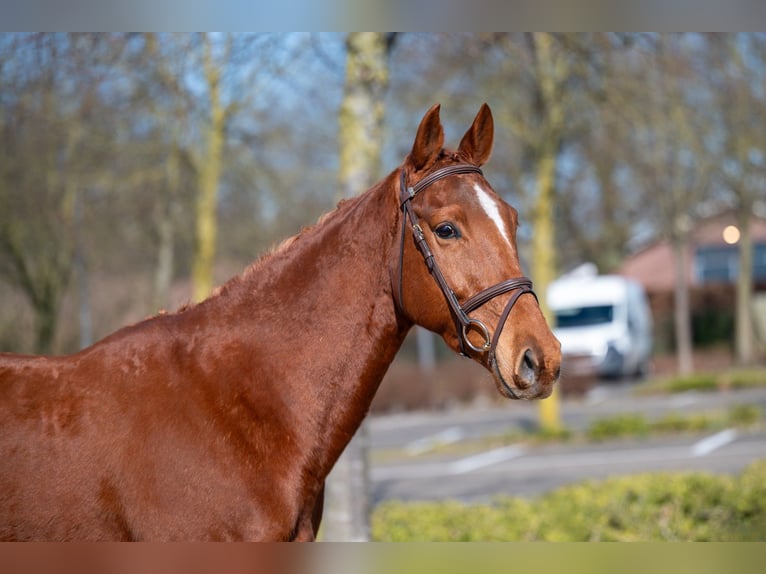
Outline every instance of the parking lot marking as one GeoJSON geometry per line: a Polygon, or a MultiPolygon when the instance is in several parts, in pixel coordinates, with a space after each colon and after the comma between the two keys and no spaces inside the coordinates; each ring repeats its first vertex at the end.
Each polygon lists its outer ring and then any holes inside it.
{"type": "Polygon", "coordinates": [[[701,440],[692,445],[691,452],[693,457],[698,457],[705,456],[718,449],[736,440],[737,434],[735,429],[726,429],[701,440]]]}
{"type": "Polygon", "coordinates": [[[439,446],[453,443],[459,441],[464,437],[464,433],[460,427],[454,426],[428,436],[411,441],[405,446],[405,450],[409,455],[414,456],[422,454],[439,446]]]}
{"type": "Polygon", "coordinates": [[[515,445],[506,447],[502,447],[460,459],[449,464],[447,471],[450,475],[464,474],[488,466],[513,459],[523,455],[525,452],[525,448],[515,445]]]}

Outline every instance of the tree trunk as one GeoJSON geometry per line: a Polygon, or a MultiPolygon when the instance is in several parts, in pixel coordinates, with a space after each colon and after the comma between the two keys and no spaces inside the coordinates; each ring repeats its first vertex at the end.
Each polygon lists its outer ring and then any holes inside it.
{"type": "MultiPolygon", "coordinates": [[[[55,174],[50,173],[51,186],[62,185],[63,191],[59,208],[61,217],[66,226],[62,228],[61,243],[56,250],[38,269],[38,276],[29,281],[31,298],[36,318],[36,334],[35,353],[47,355],[53,353],[53,345],[58,323],[60,303],[69,283],[73,267],[76,231],[76,211],[79,200],[79,188],[73,177],[65,175],[58,175],[64,181],[60,184],[56,179],[55,174]]],[[[70,157],[80,130],[73,130],[68,145],[66,155],[70,157]]]]}
{"type": "Polygon", "coordinates": [[[170,210],[170,206],[163,206],[164,213],[161,219],[158,223],[158,235],[157,262],[155,271],[154,292],[154,300],[152,312],[156,312],[168,309],[170,302],[170,291],[174,262],[174,224],[170,210]]]}
{"type": "Polygon", "coordinates": [[[540,306],[546,318],[550,321],[551,316],[545,295],[548,286],[556,277],[555,250],[555,230],[554,217],[556,162],[555,151],[547,144],[538,158],[537,172],[536,201],[532,215],[532,221],[534,232],[532,238],[532,274],[540,302],[540,306]]]}
{"type": "Polygon", "coordinates": [[[674,296],[674,319],[678,374],[683,376],[693,373],[692,336],[691,332],[689,288],[687,274],[686,233],[677,233],[673,239],[675,281],[674,296]]]}
{"type": "MultiPolygon", "coordinates": [[[[563,104],[559,95],[561,78],[566,75],[560,58],[554,53],[553,38],[548,33],[534,33],[533,40],[537,62],[537,71],[543,117],[541,138],[538,148],[536,179],[536,200],[532,212],[532,222],[534,231],[532,239],[532,276],[542,312],[551,325],[552,319],[546,296],[547,288],[556,277],[554,208],[556,188],[557,160],[564,122],[564,113],[563,104]]],[[[561,428],[558,385],[551,396],[539,403],[539,423],[542,430],[555,431],[561,428]]]]}
{"type": "Polygon", "coordinates": [[[80,350],[93,344],[93,334],[88,275],[87,254],[85,242],[82,235],[84,227],[83,214],[83,205],[84,199],[81,192],[75,196],[74,215],[74,245],[73,270],[77,287],[79,334],[79,344],[80,350]]]}
{"type": "Polygon", "coordinates": [[[158,205],[159,212],[157,224],[158,240],[157,263],[155,271],[155,278],[153,312],[168,308],[170,304],[170,289],[172,281],[175,255],[175,225],[176,217],[179,207],[178,191],[180,174],[179,155],[178,149],[174,148],[171,152],[166,165],[166,189],[163,195],[163,200],[158,205]]]}
{"type": "Polygon", "coordinates": [[[740,209],[738,221],[740,236],[738,247],[739,255],[739,266],[736,287],[736,334],[735,343],[737,363],[743,365],[753,364],[755,357],[755,341],[753,321],[753,244],[750,224],[752,209],[749,204],[740,209]]]}
{"type": "Polygon", "coordinates": [[[380,154],[384,108],[384,96],[388,83],[388,41],[386,33],[349,33],[347,40],[346,81],[339,116],[340,163],[339,168],[340,198],[352,197],[364,191],[378,179],[380,168],[380,154]]]}
{"type": "Polygon", "coordinates": [[[206,145],[205,154],[197,160],[198,182],[198,193],[196,205],[196,240],[192,273],[193,283],[193,300],[200,301],[209,295],[213,286],[213,268],[217,239],[217,204],[224,138],[226,111],[221,99],[220,88],[220,72],[213,59],[211,41],[207,34],[204,38],[203,52],[204,72],[207,87],[209,91],[209,102],[210,110],[205,135],[206,145]]]}
{"type": "Polygon", "coordinates": [[[619,267],[623,259],[623,249],[628,240],[627,234],[628,228],[618,216],[621,199],[616,185],[613,180],[615,168],[614,158],[601,153],[602,157],[595,158],[595,170],[601,190],[601,197],[600,214],[603,227],[602,238],[596,244],[598,254],[594,252],[594,258],[598,263],[602,273],[612,272],[619,267]]]}
{"type": "Polygon", "coordinates": [[[436,365],[436,355],[435,334],[421,327],[417,326],[415,328],[419,371],[424,374],[432,373],[435,369],[436,365]]]}
{"type": "Polygon", "coordinates": [[[35,323],[35,354],[50,355],[53,350],[53,341],[57,326],[58,304],[50,290],[46,289],[50,296],[46,296],[42,299],[38,300],[34,303],[35,323]]]}
{"type": "MultiPolygon", "coordinates": [[[[339,114],[340,129],[339,134],[340,149],[339,184],[341,197],[351,197],[368,189],[379,177],[381,137],[384,108],[383,97],[388,84],[388,65],[387,61],[389,46],[387,35],[379,33],[350,33],[347,38],[346,84],[339,114]]],[[[364,541],[369,539],[369,521],[368,478],[369,472],[367,423],[363,423],[335,465],[326,482],[326,500],[322,536],[325,541],[364,541]]]]}
{"type": "MultiPolygon", "coordinates": [[[[556,271],[555,254],[555,237],[554,214],[556,167],[557,141],[550,140],[542,148],[542,152],[538,158],[537,177],[537,199],[533,214],[532,263],[532,275],[541,310],[549,323],[552,324],[552,316],[548,306],[546,294],[548,286],[555,278],[556,271]]],[[[558,384],[549,398],[539,402],[539,425],[542,430],[554,432],[561,428],[560,403],[558,384]]]]}

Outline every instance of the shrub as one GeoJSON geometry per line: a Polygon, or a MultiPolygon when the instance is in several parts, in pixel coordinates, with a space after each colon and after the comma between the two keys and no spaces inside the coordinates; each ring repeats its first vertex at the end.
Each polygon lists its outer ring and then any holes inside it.
{"type": "Polygon", "coordinates": [[[648,382],[635,390],[636,394],[677,393],[692,391],[714,391],[728,389],[741,389],[766,386],[766,369],[756,367],[747,369],[735,369],[717,373],[708,372],[656,380],[648,382]]]}
{"type": "Polygon", "coordinates": [[[709,373],[699,373],[691,375],[670,379],[667,383],[668,392],[675,393],[679,393],[691,391],[713,391],[718,389],[718,381],[716,375],[709,373]]]}
{"type": "Polygon", "coordinates": [[[381,541],[658,541],[666,540],[689,541],[739,541],[766,540],[766,460],[752,464],[738,477],[717,476],[700,473],[655,473],[587,482],[565,487],[530,501],[509,497],[498,497],[493,504],[469,505],[456,502],[416,503],[386,502],[376,507],[372,519],[373,539],[381,541]]]}
{"type": "Polygon", "coordinates": [[[681,432],[697,432],[720,428],[724,426],[722,417],[716,418],[703,413],[691,415],[682,415],[678,413],[668,413],[651,424],[652,430],[662,433],[681,432]]]}
{"type": "Polygon", "coordinates": [[[644,436],[648,434],[650,429],[649,425],[645,417],[639,414],[633,414],[631,413],[598,419],[592,422],[589,426],[586,432],[589,439],[597,441],[632,436],[644,436]]]}
{"type": "Polygon", "coordinates": [[[738,404],[730,407],[727,414],[727,419],[729,424],[734,426],[745,427],[751,426],[760,421],[762,417],[762,413],[759,406],[750,404],[738,404]]]}
{"type": "Polygon", "coordinates": [[[762,386],[766,386],[766,370],[762,369],[742,369],[724,373],[721,377],[721,386],[730,386],[735,389],[748,388],[762,386]]]}
{"type": "Polygon", "coordinates": [[[759,406],[747,404],[732,405],[726,413],[700,413],[689,415],[684,415],[677,413],[669,413],[654,421],[648,422],[641,414],[626,414],[594,420],[590,424],[586,431],[586,435],[590,440],[599,441],[617,438],[634,437],[643,437],[653,432],[665,433],[678,432],[698,432],[719,430],[727,426],[746,427],[754,425],[762,419],[762,413],[759,406]]]}

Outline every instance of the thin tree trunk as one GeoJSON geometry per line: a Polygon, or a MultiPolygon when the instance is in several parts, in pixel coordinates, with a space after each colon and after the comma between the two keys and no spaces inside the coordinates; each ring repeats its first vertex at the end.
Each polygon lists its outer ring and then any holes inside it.
{"type": "Polygon", "coordinates": [[[603,228],[602,239],[597,245],[600,252],[598,256],[599,266],[602,272],[611,272],[619,267],[622,260],[622,248],[627,242],[627,226],[618,217],[620,199],[618,190],[613,180],[615,165],[612,157],[597,157],[595,169],[602,193],[600,209],[603,228]]]}
{"type": "MultiPolygon", "coordinates": [[[[538,151],[536,177],[536,200],[532,213],[534,234],[532,240],[532,276],[542,312],[550,324],[552,319],[545,295],[548,287],[556,276],[554,211],[556,187],[557,159],[564,122],[564,110],[559,94],[559,80],[566,75],[563,62],[554,53],[553,38],[548,33],[535,33],[532,38],[536,54],[538,79],[541,99],[543,103],[543,127],[538,151]]],[[[554,431],[561,427],[558,386],[556,386],[551,396],[539,403],[539,423],[542,429],[554,431]]]]}
{"type": "MultiPolygon", "coordinates": [[[[167,309],[170,304],[170,288],[172,280],[172,275],[174,263],[174,224],[171,213],[165,213],[158,225],[158,242],[157,263],[155,271],[155,278],[153,312],[167,309]]],[[[170,211],[170,205],[163,208],[170,211]]]]}
{"type": "Polygon", "coordinates": [[[739,211],[739,220],[740,238],[738,246],[739,256],[739,267],[736,285],[736,335],[735,342],[737,363],[744,365],[753,363],[755,356],[755,342],[752,310],[753,306],[753,244],[750,224],[752,209],[748,204],[739,211]]]}
{"type": "MultiPolygon", "coordinates": [[[[536,290],[544,295],[548,286],[555,278],[555,225],[553,219],[553,213],[555,198],[556,157],[554,152],[549,146],[545,146],[538,160],[537,172],[536,201],[532,216],[534,229],[532,240],[532,273],[536,290]]],[[[550,320],[550,311],[545,297],[538,295],[540,299],[540,305],[544,315],[550,320]]]]}
{"type": "Polygon", "coordinates": [[[82,234],[84,225],[83,218],[83,200],[82,193],[78,193],[75,198],[74,213],[75,238],[73,262],[73,270],[77,286],[78,300],[79,344],[81,349],[89,346],[94,342],[88,278],[86,246],[82,234]]]}
{"type": "Polygon", "coordinates": [[[51,354],[53,349],[53,340],[56,330],[58,305],[51,299],[47,298],[37,302],[34,307],[36,321],[35,325],[35,354],[47,355],[51,354]]]}
{"type": "Polygon", "coordinates": [[[175,255],[175,226],[176,216],[179,209],[178,189],[180,173],[178,150],[174,148],[171,152],[167,162],[166,171],[166,189],[164,195],[164,199],[159,206],[160,211],[157,231],[159,240],[155,273],[155,282],[153,312],[167,308],[170,304],[170,290],[173,274],[175,255]]]}
{"type": "MultiPolygon", "coordinates": [[[[388,53],[390,45],[386,33],[350,33],[347,38],[346,80],[343,101],[339,110],[340,139],[339,192],[342,197],[351,197],[368,189],[376,180],[379,174],[381,138],[384,109],[383,97],[388,84],[388,53]]],[[[367,541],[370,535],[368,490],[369,486],[368,439],[369,433],[364,421],[336,463],[326,482],[326,501],[322,538],[331,541],[367,541]]]]}
{"type": "Polygon", "coordinates": [[[415,327],[418,358],[418,363],[419,371],[425,374],[432,373],[436,366],[436,354],[435,335],[431,332],[421,327],[415,327]]]}
{"type": "Polygon", "coordinates": [[[346,81],[339,116],[340,163],[339,170],[340,195],[344,198],[352,197],[364,191],[378,179],[380,168],[380,154],[384,108],[384,96],[388,83],[388,41],[386,33],[349,33],[347,40],[346,81]]]}
{"type": "MultiPolygon", "coordinates": [[[[538,157],[537,180],[537,200],[533,215],[534,234],[532,240],[532,274],[541,309],[548,322],[552,325],[552,315],[545,295],[548,287],[555,278],[555,239],[554,212],[557,144],[552,139],[543,146],[543,153],[538,157]]],[[[554,432],[561,429],[560,402],[558,386],[555,386],[552,395],[538,404],[540,429],[554,432]]]]}
{"type": "Polygon", "coordinates": [[[674,296],[674,321],[678,374],[687,375],[693,372],[693,358],[690,313],[690,305],[689,288],[687,274],[687,267],[686,238],[685,234],[678,233],[673,239],[675,281],[674,296]]]}
{"type": "Polygon", "coordinates": [[[192,274],[193,282],[193,300],[200,301],[209,295],[213,286],[213,266],[217,241],[217,207],[219,183],[221,170],[226,114],[226,110],[221,100],[220,87],[220,72],[213,59],[211,41],[206,35],[203,48],[204,73],[209,95],[210,110],[205,134],[206,146],[204,156],[198,158],[197,165],[199,186],[196,207],[196,242],[192,274]]]}

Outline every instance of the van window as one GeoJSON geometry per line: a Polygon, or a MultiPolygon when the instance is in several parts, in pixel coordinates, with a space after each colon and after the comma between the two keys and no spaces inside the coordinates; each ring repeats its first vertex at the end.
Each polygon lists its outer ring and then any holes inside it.
{"type": "Polygon", "coordinates": [[[560,328],[567,328],[588,326],[611,323],[614,315],[614,307],[611,305],[601,305],[597,306],[591,306],[556,310],[555,313],[556,326],[560,328]]]}

